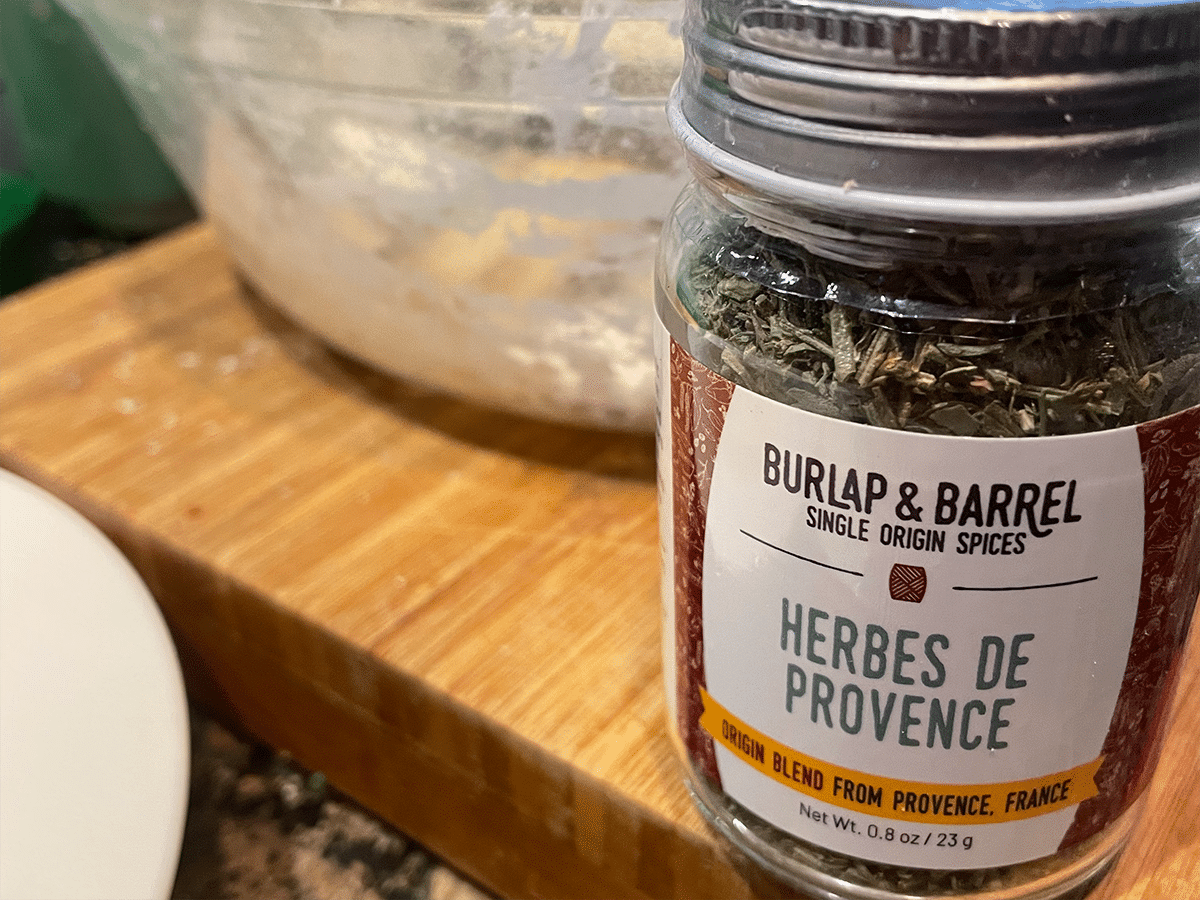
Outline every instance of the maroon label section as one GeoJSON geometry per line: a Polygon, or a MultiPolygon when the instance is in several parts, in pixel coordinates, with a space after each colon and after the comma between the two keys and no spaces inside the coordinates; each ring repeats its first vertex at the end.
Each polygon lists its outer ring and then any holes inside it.
{"type": "Polygon", "coordinates": [[[1138,427],[1145,492],[1144,556],[1139,602],[1127,667],[1110,728],[1103,747],[1104,761],[1096,777],[1099,795],[1082,803],[1060,847],[1070,847],[1094,835],[1127,809],[1146,787],[1161,749],[1183,648],[1200,587],[1200,406],[1138,427]]]}
{"type": "Polygon", "coordinates": [[[675,600],[678,724],[683,741],[694,764],[716,782],[720,783],[712,740],[699,726],[702,710],[700,688],[705,686],[702,604],[703,561],[708,502],[714,459],[734,385],[697,362],[672,339],[669,354],[674,516],[674,592],[675,600]]]}

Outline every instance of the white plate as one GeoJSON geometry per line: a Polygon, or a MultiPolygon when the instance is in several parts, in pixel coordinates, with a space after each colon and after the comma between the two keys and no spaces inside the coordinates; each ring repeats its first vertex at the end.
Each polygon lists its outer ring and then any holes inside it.
{"type": "Polygon", "coordinates": [[[186,700],[174,646],[155,602],[131,565],[99,530],[61,501],[9,472],[0,470],[0,898],[7,900],[158,900],[169,897],[178,861],[188,794],[189,744],[186,700]]]}

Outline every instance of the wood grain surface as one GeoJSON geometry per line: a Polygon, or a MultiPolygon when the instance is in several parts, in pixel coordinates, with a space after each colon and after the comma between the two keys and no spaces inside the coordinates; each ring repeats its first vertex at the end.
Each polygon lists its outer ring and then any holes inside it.
{"type": "MultiPolygon", "coordinates": [[[[271,312],[241,283],[210,229],[201,224],[28,292],[0,306],[0,463],[55,492],[100,524],[133,560],[159,600],[177,643],[193,697],[311,767],[496,892],[513,897],[742,898],[768,889],[720,847],[689,802],[666,733],[660,687],[658,552],[652,438],[555,427],[473,407],[391,381],[326,351],[271,312]]],[[[1132,845],[1095,895],[1096,899],[1200,897],[1200,659],[1193,639],[1169,743],[1132,845]]]]}

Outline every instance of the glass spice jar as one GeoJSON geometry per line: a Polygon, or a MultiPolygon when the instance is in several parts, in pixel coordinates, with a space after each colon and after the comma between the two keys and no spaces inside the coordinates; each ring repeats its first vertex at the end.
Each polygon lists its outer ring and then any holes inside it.
{"type": "Polygon", "coordinates": [[[790,0],[689,0],[684,23],[685,67],[667,111],[695,175],[664,228],[657,279],[660,511],[663,534],[664,669],[672,727],[696,802],[717,830],[771,874],[819,898],[1050,898],[1085,894],[1107,871],[1134,825],[1156,762],[1200,579],[1200,3],[1013,11],[790,0]]]}

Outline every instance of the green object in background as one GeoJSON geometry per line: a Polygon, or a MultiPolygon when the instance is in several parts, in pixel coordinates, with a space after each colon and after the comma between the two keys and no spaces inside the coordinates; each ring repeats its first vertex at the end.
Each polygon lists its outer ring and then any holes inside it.
{"type": "Polygon", "coordinates": [[[78,210],[102,231],[125,236],[153,233],[180,223],[194,215],[183,186],[138,121],[121,87],[95,48],[83,26],[51,0],[0,0],[0,69],[18,143],[24,157],[26,173],[49,198],[78,210]]]}
{"type": "Polygon", "coordinates": [[[15,231],[35,211],[41,200],[42,192],[36,183],[30,178],[6,172],[0,172],[0,240],[15,231]]]}

